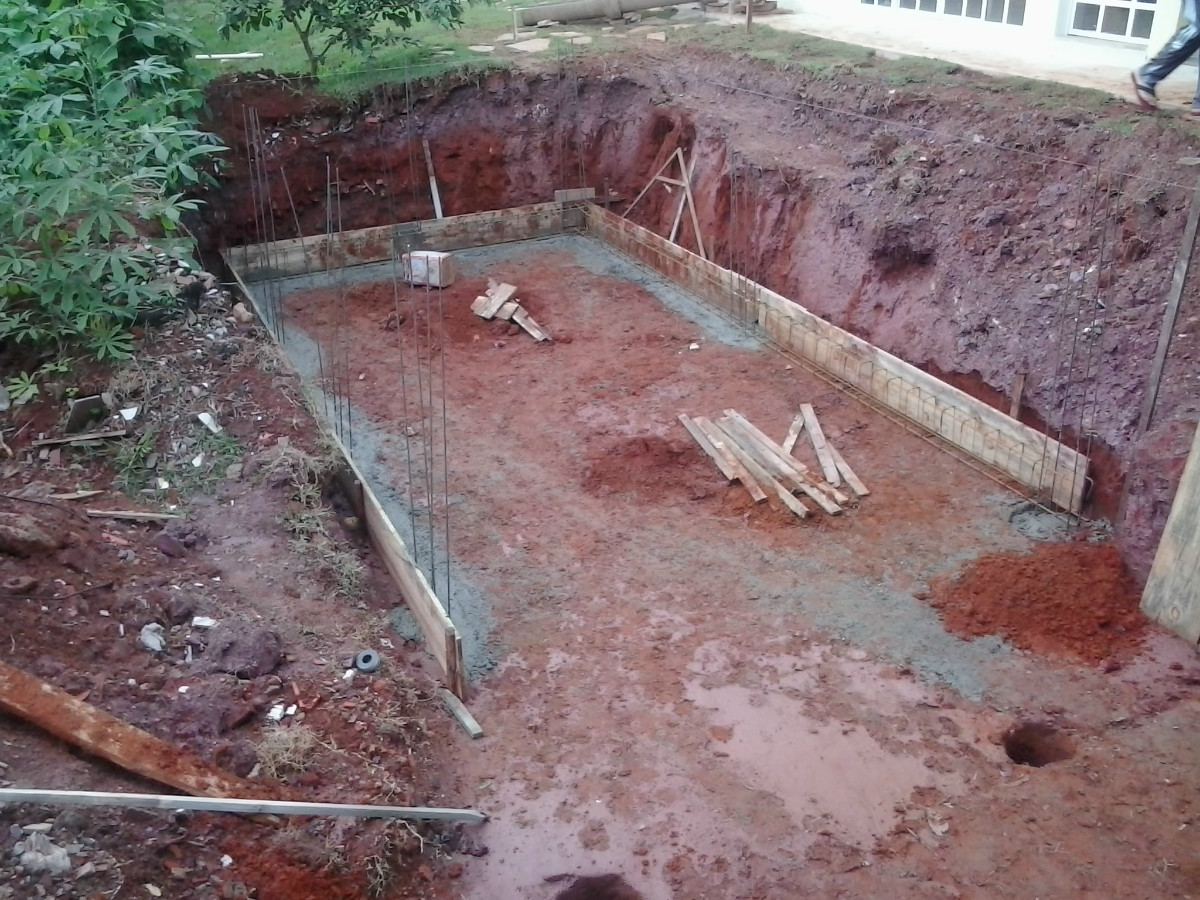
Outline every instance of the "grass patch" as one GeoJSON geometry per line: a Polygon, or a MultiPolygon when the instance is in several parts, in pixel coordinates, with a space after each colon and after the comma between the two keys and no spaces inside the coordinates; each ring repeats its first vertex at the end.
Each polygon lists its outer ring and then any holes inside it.
{"type": "Polygon", "coordinates": [[[1098,114],[1114,104],[1122,102],[1106,92],[1024,77],[996,76],[980,83],[981,88],[997,93],[1007,93],[1016,95],[1026,104],[1033,107],[1060,109],[1070,108],[1098,114]]]}
{"type": "Polygon", "coordinates": [[[785,71],[804,70],[816,75],[830,75],[872,66],[876,53],[868,48],[794,32],[779,31],[763,25],[756,25],[754,32],[748,36],[742,28],[726,27],[693,28],[674,33],[672,37],[674,41],[711,48],[731,55],[766,61],[785,71]]]}
{"type": "MultiPolygon", "coordinates": [[[[337,47],[330,52],[321,74],[322,86],[338,94],[355,95],[382,83],[404,81],[406,72],[410,78],[431,78],[462,71],[477,75],[511,66],[510,62],[467,50],[470,44],[492,44],[499,33],[511,29],[511,14],[507,8],[482,3],[465,9],[463,26],[450,31],[424,21],[403,34],[391,31],[395,38],[365,57],[337,47]]],[[[220,0],[175,0],[174,11],[182,17],[202,45],[201,53],[262,52],[262,59],[227,61],[192,61],[193,72],[202,82],[230,72],[269,70],[282,74],[307,73],[307,59],[291,26],[231,34],[227,40],[219,35],[222,16],[220,0]]]]}

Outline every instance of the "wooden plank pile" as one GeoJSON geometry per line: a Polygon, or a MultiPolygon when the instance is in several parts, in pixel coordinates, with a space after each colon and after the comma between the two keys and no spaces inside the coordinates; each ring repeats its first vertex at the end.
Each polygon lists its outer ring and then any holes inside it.
{"type": "Polygon", "coordinates": [[[511,321],[519,326],[532,336],[538,342],[551,340],[551,336],[536,323],[515,297],[517,290],[515,286],[505,283],[489,282],[489,287],[486,293],[476,298],[472,305],[472,312],[486,320],[498,319],[511,321]]]}
{"type": "Polygon", "coordinates": [[[714,421],[702,416],[690,417],[681,413],[678,418],[704,452],[714,461],[727,480],[741,482],[757,504],[773,498],[800,518],[806,518],[811,510],[797,494],[803,495],[828,515],[839,515],[847,505],[869,494],[868,489],[826,438],[811,404],[803,404],[782,443],[776,443],[736,411],[728,408],[719,420],[714,421]],[[792,455],[795,445],[805,432],[808,436],[822,471],[818,475],[792,455]],[[853,497],[840,490],[844,486],[851,490],[853,497]]]}

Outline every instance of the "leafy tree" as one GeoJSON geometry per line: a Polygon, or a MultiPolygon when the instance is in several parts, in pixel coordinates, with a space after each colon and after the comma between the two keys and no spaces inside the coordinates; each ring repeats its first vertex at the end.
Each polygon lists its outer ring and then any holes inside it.
{"type": "Polygon", "coordinates": [[[268,27],[282,28],[286,23],[295,30],[308,60],[310,73],[315,76],[332,48],[342,47],[356,53],[364,53],[396,39],[384,26],[389,24],[407,30],[422,20],[432,21],[445,27],[454,27],[462,23],[463,0],[224,0],[225,16],[221,29],[222,36],[227,38],[232,32],[256,31],[268,27]]]}
{"type": "Polygon", "coordinates": [[[51,0],[39,3],[8,0],[0,5],[0,343],[56,348],[61,354],[76,346],[99,358],[120,358],[133,352],[128,328],[142,309],[169,301],[169,288],[153,282],[156,253],[184,254],[188,250],[178,231],[182,214],[196,205],[183,192],[206,178],[218,147],[211,137],[195,129],[192,114],[202,101],[199,93],[181,87],[183,72],[156,51],[192,47],[191,39],[150,0],[51,0]]]}

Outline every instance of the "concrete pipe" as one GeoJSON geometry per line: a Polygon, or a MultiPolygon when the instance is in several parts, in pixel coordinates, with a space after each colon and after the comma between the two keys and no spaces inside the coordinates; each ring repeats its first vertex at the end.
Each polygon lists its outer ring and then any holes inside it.
{"type": "Polygon", "coordinates": [[[671,6],[680,4],[665,3],[661,0],[572,0],[568,2],[544,5],[520,10],[521,16],[521,24],[526,27],[536,26],[541,21],[569,22],[597,18],[619,19],[627,13],[671,6]]]}

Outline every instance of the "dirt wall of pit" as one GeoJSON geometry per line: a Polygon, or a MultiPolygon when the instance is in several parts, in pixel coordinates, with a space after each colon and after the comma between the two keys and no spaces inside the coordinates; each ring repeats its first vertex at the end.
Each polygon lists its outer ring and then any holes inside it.
{"type": "MultiPolygon", "coordinates": [[[[986,76],[962,73],[942,84],[902,84],[866,73],[819,78],[747,60],[673,48],[620,59],[581,60],[554,71],[494,74],[484,79],[376,89],[352,102],[337,101],[300,83],[250,76],[215,83],[208,94],[210,127],[236,149],[220,189],[213,194],[200,233],[209,246],[259,242],[264,228],[255,212],[244,122],[252,109],[261,123],[271,202],[266,227],[277,238],[364,227],[433,217],[421,138],[428,138],[445,211],[457,214],[544,201],[557,189],[587,185],[632,200],[678,146],[695,153],[693,189],[709,256],[1006,411],[1015,374],[1027,373],[1021,419],[1079,443],[1095,460],[1091,513],[1114,519],[1127,561],[1141,578],[1149,569],[1199,414],[1193,379],[1200,376],[1200,309],[1195,285],[1186,290],[1152,429],[1138,441],[1135,432],[1195,174],[1177,161],[1192,153],[1187,128],[1149,118],[1126,135],[1122,108],[1093,110],[1031,105],[1022,93],[986,76]]],[[[657,185],[634,209],[632,219],[665,235],[676,215],[680,193],[657,185]]],[[[695,248],[685,217],[680,243],[695,248]]]]}

